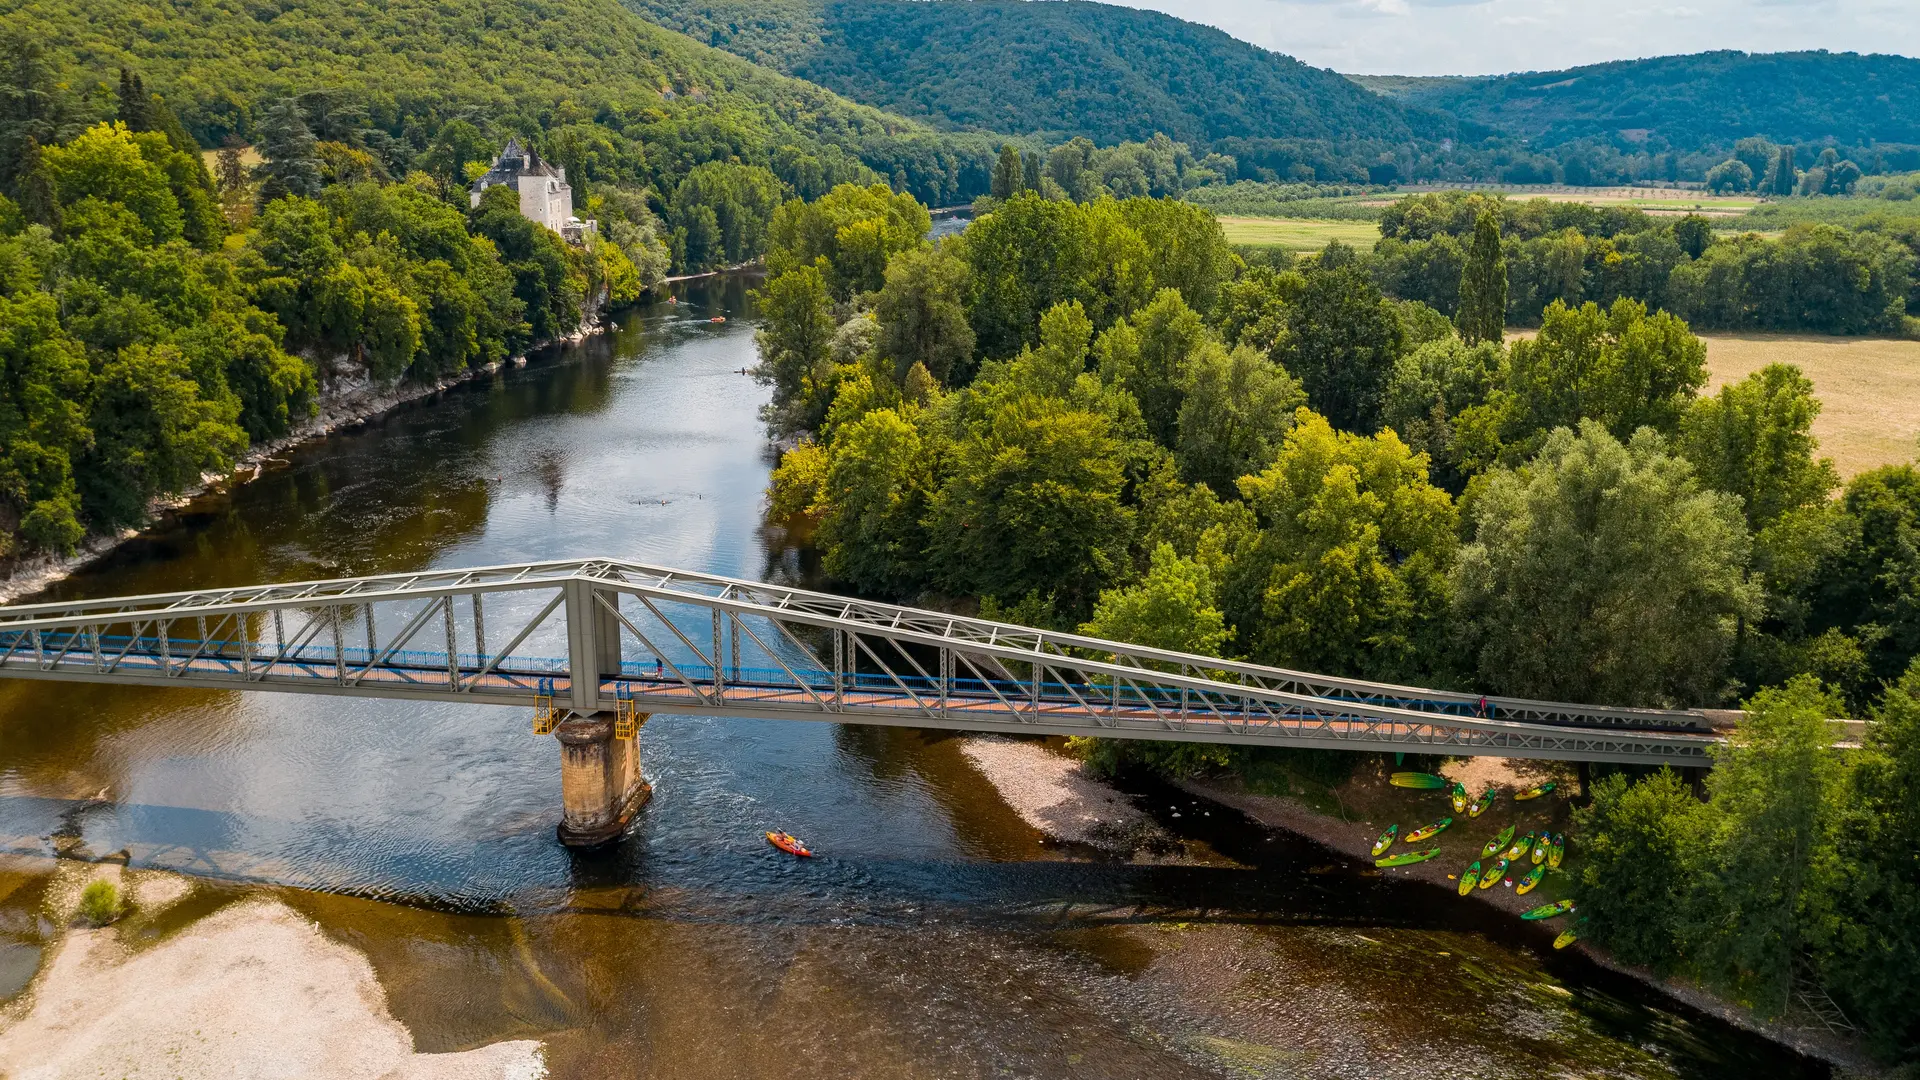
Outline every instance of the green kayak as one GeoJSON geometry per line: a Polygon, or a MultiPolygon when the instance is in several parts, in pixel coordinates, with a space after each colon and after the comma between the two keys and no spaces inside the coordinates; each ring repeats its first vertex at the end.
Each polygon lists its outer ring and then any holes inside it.
{"type": "Polygon", "coordinates": [[[1511,840],[1515,832],[1515,826],[1509,825],[1500,833],[1488,842],[1483,848],[1481,855],[1483,859],[1495,857],[1511,840]]]}
{"type": "Polygon", "coordinates": [[[1537,838],[1531,848],[1530,861],[1537,866],[1543,863],[1547,858],[1552,846],[1551,837],[1543,831],[1537,838]]]}
{"type": "Polygon", "coordinates": [[[1391,784],[1397,787],[1420,790],[1435,790],[1447,787],[1449,782],[1443,777],[1429,773],[1411,772],[1395,772],[1390,778],[1391,784]]]}
{"type": "Polygon", "coordinates": [[[1468,813],[1470,818],[1477,818],[1490,809],[1495,800],[1495,790],[1490,786],[1482,792],[1480,797],[1469,806],[1468,813]]]}
{"type": "Polygon", "coordinates": [[[1530,910],[1522,914],[1521,918],[1527,920],[1538,920],[1556,917],[1574,910],[1574,901],[1570,899],[1562,899],[1530,910]]]}
{"type": "Polygon", "coordinates": [[[1561,865],[1565,856],[1565,840],[1563,834],[1555,834],[1549,849],[1547,857],[1549,868],[1558,869],[1561,865]]]}
{"type": "Polygon", "coordinates": [[[1525,801],[1537,798],[1550,793],[1556,789],[1556,783],[1549,781],[1514,795],[1517,801],[1525,801]]]}
{"type": "Polygon", "coordinates": [[[1461,876],[1458,887],[1458,894],[1463,897],[1470,894],[1480,879],[1482,864],[1478,861],[1474,861],[1461,876]]]}
{"type": "Polygon", "coordinates": [[[1374,844],[1371,852],[1373,856],[1379,856],[1393,844],[1397,834],[1398,825],[1393,823],[1379,837],[1374,844]]]}
{"type": "Polygon", "coordinates": [[[1543,878],[1547,867],[1536,865],[1526,873],[1516,885],[1515,891],[1517,895],[1524,895],[1534,889],[1543,878]]]}
{"type": "Polygon", "coordinates": [[[1457,814],[1465,813],[1468,805],[1468,795],[1465,786],[1456,780],[1450,787],[1450,798],[1453,812],[1457,814]]]}
{"type": "Polygon", "coordinates": [[[1535,834],[1531,831],[1516,841],[1502,852],[1503,858],[1516,861],[1526,857],[1533,844],[1535,834]]]}
{"type": "Polygon", "coordinates": [[[1489,869],[1483,873],[1478,887],[1483,890],[1491,888],[1502,881],[1509,866],[1509,861],[1503,858],[1499,860],[1489,869]]]}
{"type": "Polygon", "coordinates": [[[1423,862],[1436,856],[1439,852],[1438,847],[1419,851],[1407,852],[1375,860],[1375,866],[1381,868],[1389,868],[1410,865],[1423,862]]]}
{"type": "Polygon", "coordinates": [[[1406,837],[1406,842],[1412,844],[1429,839],[1451,826],[1453,820],[1450,816],[1438,820],[1411,832],[1406,837]]]}

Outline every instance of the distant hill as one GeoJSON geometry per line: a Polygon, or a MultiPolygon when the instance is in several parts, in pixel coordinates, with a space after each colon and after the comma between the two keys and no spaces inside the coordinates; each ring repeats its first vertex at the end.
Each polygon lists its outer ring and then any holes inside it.
{"type": "Polygon", "coordinates": [[[1778,142],[1811,143],[1831,139],[1843,144],[1920,143],[1920,60],[1897,56],[1818,51],[1768,54],[1725,51],[1606,63],[1564,70],[1481,77],[1352,76],[1356,84],[1409,103],[1449,112],[1461,119],[1527,138],[1540,148],[1586,138],[1642,139],[1652,133],[1679,149],[1730,145],[1739,138],[1760,135],[1778,142]]]}
{"type": "Polygon", "coordinates": [[[887,176],[920,172],[983,190],[992,146],[979,137],[959,152],[960,141],[917,122],[852,102],[814,85],[767,70],[663,28],[613,0],[110,0],[0,0],[0,31],[34,36],[44,43],[59,74],[110,113],[117,70],[123,64],[140,73],[148,87],[163,94],[202,144],[217,147],[229,132],[251,137],[266,103],[283,95],[330,92],[356,113],[358,121],[406,138],[459,117],[479,117],[501,128],[545,128],[601,118],[646,139],[650,167],[683,170],[693,162],[730,157],[763,160],[780,145],[831,146],[855,154],[887,176]]]}
{"type": "Polygon", "coordinates": [[[636,10],[698,40],[834,90],[852,99],[952,129],[1089,137],[1102,144],[1146,139],[1159,132],[1200,147],[1226,138],[1364,141],[1389,144],[1446,139],[1457,132],[1452,119],[1380,97],[1333,73],[1248,44],[1218,30],[1151,11],[1072,0],[627,0],[636,10]]]}

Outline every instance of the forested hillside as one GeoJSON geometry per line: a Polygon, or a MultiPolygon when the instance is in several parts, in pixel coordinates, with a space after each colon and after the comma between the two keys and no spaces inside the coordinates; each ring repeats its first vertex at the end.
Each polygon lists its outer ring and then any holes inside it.
{"type": "Polygon", "coordinates": [[[634,6],[672,29],[862,101],[950,128],[1085,136],[1104,144],[1162,134],[1198,145],[1231,138],[1399,144],[1419,140],[1438,141],[1456,134],[1451,120],[1383,100],[1332,73],[1232,38],[1223,32],[1156,12],[1084,2],[844,0],[630,0],[634,6]]]}
{"type": "Polygon", "coordinates": [[[786,181],[805,184],[807,171],[830,173],[820,191],[846,175],[846,158],[936,203],[956,201],[984,191],[991,147],[986,140],[944,135],[750,64],[662,29],[611,0],[544,0],[538,3],[492,4],[479,0],[395,0],[377,5],[335,0],[86,3],[81,0],[0,0],[0,31],[30,33],[46,43],[55,71],[80,93],[88,120],[110,115],[117,68],[129,66],[168,101],[191,134],[205,147],[218,147],[231,135],[256,142],[268,104],[285,96],[320,95],[328,99],[315,131],[324,140],[344,131],[378,130],[380,141],[424,149],[446,123],[462,119],[487,132],[568,129],[579,147],[552,152],[578,181],[621,170],[664,190],[695,164],[712,159],[775,166],[782,147],[793,147],[786,181]]]}
{"type": "Polygon", "coordinates": [[[1679,149],[1724,146],[1753,135],[1796,144],[1832,139],[1844,144],[1920,143],[1920,59],[1820,51],[1768,54],[1721,51],[1620,61],[1565,70],[1470,78],[1381,76],[1355,76],[1359,84],[1410,103],[1428,106],[1548,146],[1584,138],[1658,136],[1679,149]]]}

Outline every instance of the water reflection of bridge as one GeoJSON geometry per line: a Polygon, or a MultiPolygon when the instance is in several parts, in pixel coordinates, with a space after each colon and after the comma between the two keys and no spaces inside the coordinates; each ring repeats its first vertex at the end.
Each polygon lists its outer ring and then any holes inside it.
{"type": "Polygon", "coordinates": [[[630,733],[649,713],[674,712],[988,731],[1684,765],[1705,764],[1714,741],[1702,714],[1491,698],[1288,671],[758,583],[611,560],[574,560],[0,608],[0,676],[495,703],[549,709],[562,745],[567,811],[563,835],[584,842],[616,835],[645,794],[630,733]]]}

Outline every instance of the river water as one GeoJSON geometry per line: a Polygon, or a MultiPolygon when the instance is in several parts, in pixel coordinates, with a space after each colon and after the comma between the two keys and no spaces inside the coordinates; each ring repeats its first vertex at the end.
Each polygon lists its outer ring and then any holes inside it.
{"type": "MultiPolygon", "coordinates": [[[[629,839],[611,853],[581,857],[555,844],[559,754],[520,711],[495,707],[0,682],[0,851],[32,860],[58,852],[181,871],[205,878],[203,906],[242,893],[274,893],[368,955],[420,1051],[458,1050],[505,1038],[543,1038],[554,1077],[1152,1077],[1603,1076],[1722,1078],[1825,1076],[1824,1070],[1545,945],[1550,937],[1435,889],[1396,882],[1233,814],[1143,785],[1134,797],[1198,856],[1190,866],[1125,864],[1050,844],[1020,820],[944,734],[823,724],[657,716],[643,732],[643,767],[656,791],[629,839]],[[804,863],[773,853],[761,836],[770,827],[808,837],[824,855],[804,863]]],[[[256,482],[196,501],[175,521],[49,594],[106,595],[575,556],[609,555],[746,577],[807,580],[810,557],[763,517],[770,453],[755,416],[767,393],[741,371],[753,362],[751,281],[731,277],[678,284],[677,299],[632,309],[612,332],[305,447],[256,482]]],[[[0,997],[19,992],[52,930],[30,916],[32,888],[0,888],[0,997]]]]}

